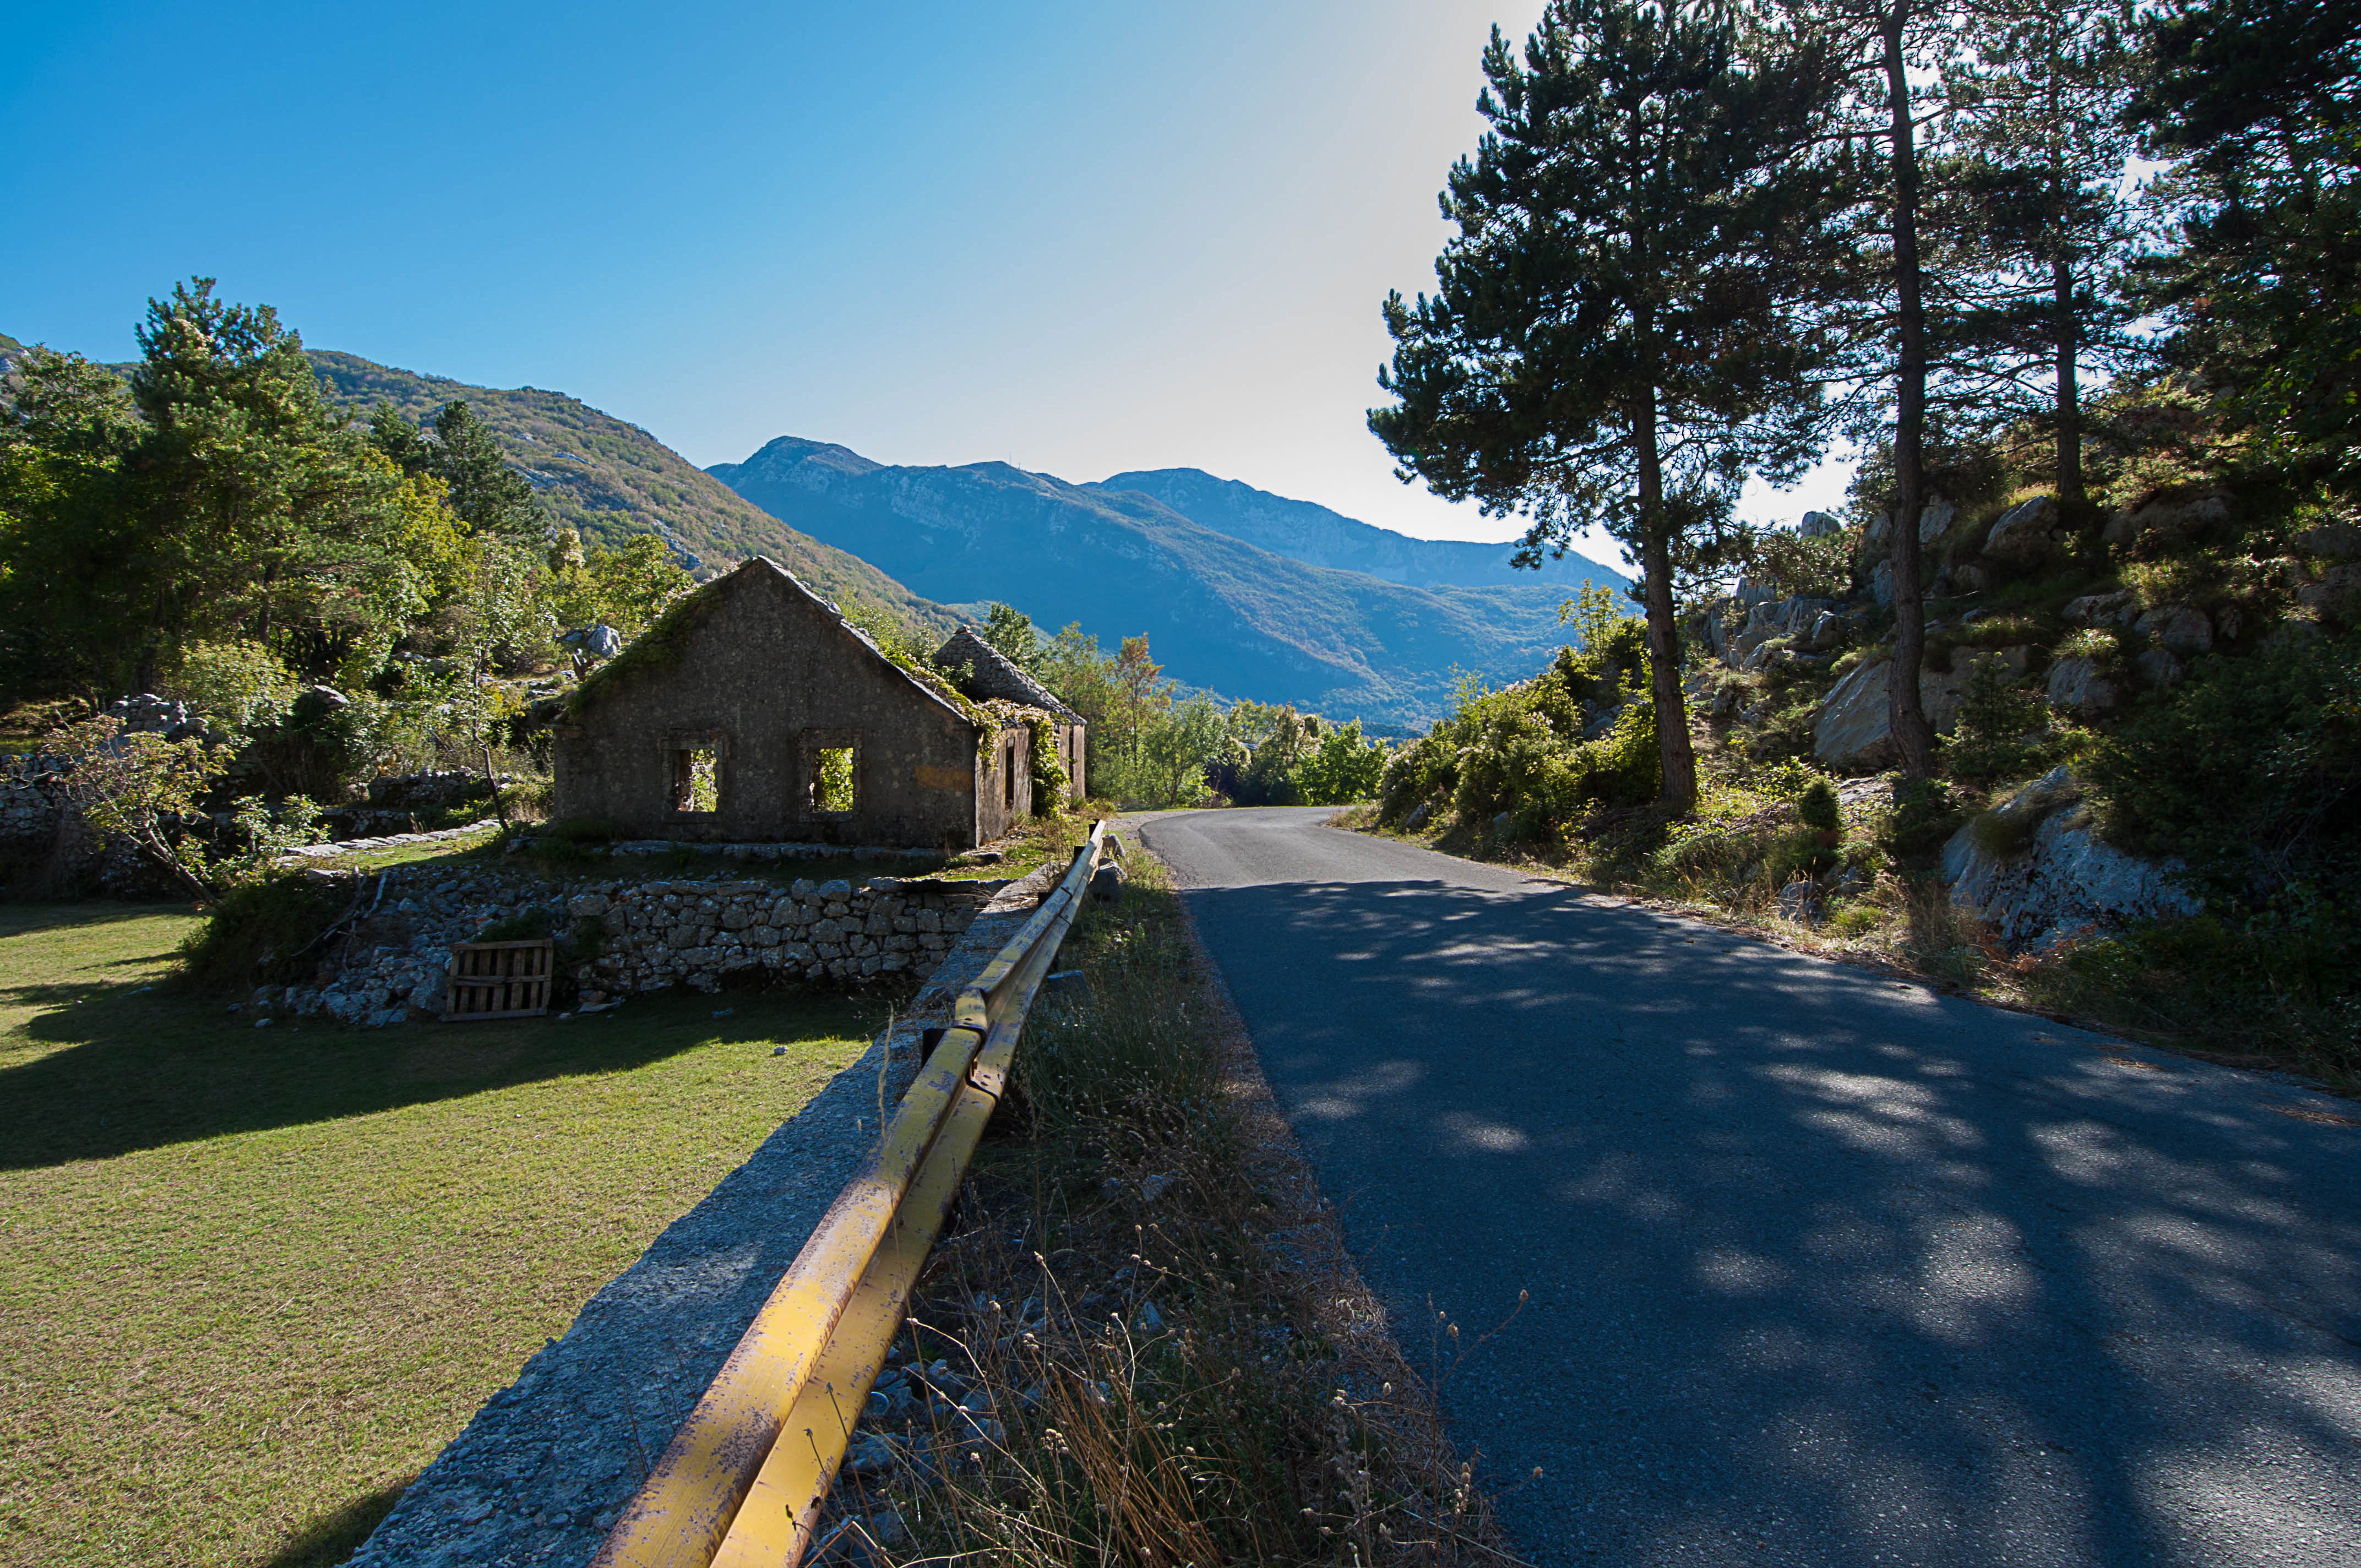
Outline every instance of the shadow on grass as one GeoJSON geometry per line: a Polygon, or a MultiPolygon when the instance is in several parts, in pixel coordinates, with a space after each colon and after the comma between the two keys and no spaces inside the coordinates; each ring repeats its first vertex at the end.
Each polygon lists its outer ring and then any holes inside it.
{"type": "Polygon", "coordinates": [[[60,1047],[0,1072],[0,1169],[114,1157],[160,1145],[358,1115],[560,1077],[626,1070],[707,1044],[864,1038],[884,1017],[884,999],[736,993],[721,999],[685,992],[635,999],[615,1013],[569,1020],[553,1018],[358,1031],[317,1021],[258,1029],[247,1014],[169,992],[104,981],[16,987],[8,995],[16,1006],[39,1009],[15,1035],[16,1040],[60,1047]]]}
{"type": "Polygon", "coordinates": [[[409,1479],[366,1495],[310,1523],[263,1564],[263,1568],[333,1568],[346,1562],[395,1506],[411,1483],[409,1479]]]}

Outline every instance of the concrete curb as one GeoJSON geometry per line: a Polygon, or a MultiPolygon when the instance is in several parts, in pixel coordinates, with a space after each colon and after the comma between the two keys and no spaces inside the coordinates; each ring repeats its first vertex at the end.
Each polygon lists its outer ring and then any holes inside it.
{"type": "Polygon", "coordinates": [[[917,1069],[922,1031],[945,1024],[957,992],[994,957],[1064,868],[1047,866],[1000,891],[921,988],[910,1010],[695,1208],[664,1230],[641,1258],[590,1299],[561,1339],[550,1341],[432,1463],[350,1561],[351,1568],[585,1565],[880,1131],[879,1101],[896,1102],[917,1069]]]}

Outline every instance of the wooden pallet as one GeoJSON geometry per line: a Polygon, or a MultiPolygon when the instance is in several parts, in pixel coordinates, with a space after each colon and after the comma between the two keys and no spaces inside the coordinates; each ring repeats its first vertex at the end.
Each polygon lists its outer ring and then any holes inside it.
{"type": "Polygon", "coordinates": [[[460,944],[454,948],[442,1020],[447,1022],[502,1019],[546,1015],[554,961],[554,942],[550,938],[528,940],[460,944]]]}

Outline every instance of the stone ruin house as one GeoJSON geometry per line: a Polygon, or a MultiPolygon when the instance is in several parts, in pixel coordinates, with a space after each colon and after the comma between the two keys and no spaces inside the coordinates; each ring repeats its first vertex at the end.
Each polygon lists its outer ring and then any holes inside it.
{"type": "Polygon", "coordinates": [[[776,564],[759,556],[693,591],[623,652],[584,679],[554,728],[554,818],[601,826],[620,838],[734,842],[785,841],[966,850],[1002,837],[1034,809],[1027,707],[1049,711],[1079,782],[1082,726],[1036,685],[1031,697],[973,701],[900,666],[829,603],[776,564]]]}
{"type": "Polygon", "coordinates": [[[1079,801],[1084,797],[1084,720],[971,627],[963,626],[936,652],[935,663],[955,678],[965,695],[978,700],[997,700],[1039,709],[1052,715],[1060,756],[1069,780],[1069,798],[1079,801]]]}

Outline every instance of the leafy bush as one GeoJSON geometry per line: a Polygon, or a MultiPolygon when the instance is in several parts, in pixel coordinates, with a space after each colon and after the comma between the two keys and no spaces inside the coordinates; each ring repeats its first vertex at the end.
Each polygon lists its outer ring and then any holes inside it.
{"type": "Polygon", "coordinates": [[[1033,811],[1036,816],[1055,816],[1063,810],[1071,781],[1060,751],[1056,720],[1049,715],[1035,709],[1025,716],[1028,735],[1033,811]]]}
{"type": "Polygon", "coordinates": [[[201,995],[242,997],[258,983],[301,981],[310,970],[313,947],[354,906],[354,884],[312,872],[286,872],[265,874],[229,890],[213,905],[208,922],[182,945],[181,979],[201,995]]]}
{"type": "Polygon", "coordinates": [[[1840,800],[1833,784],[1825,778],[1814,778],[1805,788],[1796,800],[1800,818],[1806,825],[1825,832],[1835,833],[1841,829],[1840,800]]]}
{"type": "Polygon", "coordinates": [[[2041,697],[2015,683],[2003,660],[1987,655],[1975,661],[1958,711],[1955,734],[1944,746],[1945,771],[1960,782],[1982,785],[2024,777],[2053,765],[2062,749],[2062,738],[2052,733],[2050,710],[2041,697]]]}
{"type": "Polygon", "coordinates": [[[1345,725],[1327,725],[1312,754],[1304,759],[1298,773],[1304,803],[1315,805],[1343,805],[1369,798],[1376,792],[1389,759],[1383,740],[1365,740],[1357,718],[1345,725]]]}
{"type": "Polygon", "coordinates": [[[1896,780],[1894,791],[1894,810],[1887,832],[1886,847],[1896,858],[1912,859],[1938,852],[1960,824],[1960,813],[1948,790],[1939,780],[1896,780]]]}
{"type": "Polygon", "coordinates": [[[167,694],[184,701],[193,709],[241,731],[270,722],[284,714],[301,689],[301,682],[269,649],[257,641],[234,639],[214,642],[196,642],[183,650],[159,683],[167,694]]]}
{"type": "Polygon", "coordinates": [[[2189,862],[2197,889],[2224,912],[2323,905],[2350,911],[2361,907],[2361,639],[2288,639],[2249,658],[2202,658],[2185,685],[2143,703],[2115,733],[2099,741],[2081,769],[2099,801],[2108,834],[2132,848],[2179,855],[2189,862]]]}
{"type": "Polygon", "coordinates": [[[1843,597],[1850,587],[1852,558],[1860,542],[1856,530],[1843,529],[1831,534],[1807,538],[1794,531],[1774,528],[1750,532],[1741,550],[1746,576],[1775,589],[1780,595],[1831,598],[1843,597]]]}

